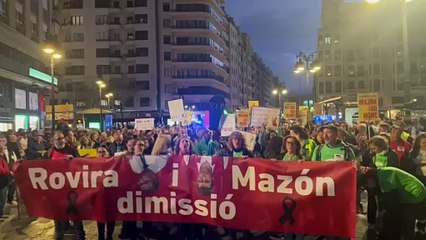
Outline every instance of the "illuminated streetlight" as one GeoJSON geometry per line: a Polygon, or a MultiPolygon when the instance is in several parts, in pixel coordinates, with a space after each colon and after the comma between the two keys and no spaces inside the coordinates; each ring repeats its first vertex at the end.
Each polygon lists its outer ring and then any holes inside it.
{"type": "Polygon", "coordinates": [[[52,102],[51,104],[52,108],[52,130],[55,130],[55,121],[56,123],[55,116],[55,100],[54,81],[54,69],[55,65],[54,60],[59,60],[62,56],[54,47],[50,46],[46,46],[41,50],[45,53],[49,55],[50,59],[50,63],[51,81],[51,90],[52,94],[51,98],[52,102]]]}
{"type": "Polygon", "coordinates": [[[278,93],[278,90],[274,90],[271,92],[275,95],[279,94],[278,93]]]}
{"type": "MultiPolygon", "coordinates": [[[[300,72],[305,71],[306,77],[306,82],[308,93],[309,95],[311,90],[309,82],[310,82],[310,73],[314,73],[320,70],[321,68],[320,63],[316,60],[315,56],[316,52],[314,52],[308,55],[302,52],[299,52],[297,56],[298,61],[296,62],[294,73],[297,74],[302,73],[300,72]]],[[[301,104],[301,83],[299,78],[299,104],[301,104]]],[[[315,91],[314,89],[314,93],[315,95],[315,91]]]]}
{"type": "Polygon", "coordinates": [[[113,93],[109,93],[104,96],[107,97],[108,101],[107,102],[109,107],[110,105],[110,98],[113,97],[113,93]]]}
{"type": "Polygon", "coordinates": [[[103,131],[103,127],[102,110],[102,88],[105,88],[106,86],[106,84],[101,80],[97,80],[99,81],[96,81],[97,86],[98,84],[99,90],[99,94],[100,102],[99,100],[100,106],[100,112],[99,116],[100,124],[100,131],[103,131]]]}

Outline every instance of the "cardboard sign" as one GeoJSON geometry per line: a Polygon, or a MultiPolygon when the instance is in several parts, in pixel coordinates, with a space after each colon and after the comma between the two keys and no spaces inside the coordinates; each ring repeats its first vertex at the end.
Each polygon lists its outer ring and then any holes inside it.
{"type": "Polygon", "coordinates": [[[252,152],[254,150],[256,142],[256,135],[251,133],[242,131],[237,131],[241,133],[244,139],[245,144],[247,149],[252,152]]]}
{"type": "Polygon", "coordinates": [[[277,128],[279,124],[279,119],[280,109],[276,108],[253,107],[252,110],[251,122],[251,126],[253,126],[260,127],[266,124],[266,127],[273,129],[277,128]]]}
{"type": "Polygon", "coordinates": [[[97,157],[97,149],[78,149],[78,152],[81,157],[97,157]]]}
{"type": "Polygon", "coordinates": [[[249,127],[250,121],[250,114],[249,110],[247,111],[242,111],[244,110],[237,112],[237,126],[238,128],[242,128],[249,127]]]}
{"type": "Polygon", "coordinates": [[[224,116],[226,117],[223,124],[223,125],[221,129],[221,136],[224,137],[230,136],[232,132],[233,132],[236,130],[235,123],[235,114],[228,114],[224,116]]]}
{"type": "Polygon", "coordinates": [[[314,115],[322,115],[323,113],[323,105],[321,104],[316,103],[315,105],[314,103],[314,115]]]}
{"type": "Polygon", "coordinates": [[[150,130],[154,129],[155,124],[154,123],[154,118],[138,118],[140,119],[135,119],[135,129],[138,130],[150,130]]]}
{"type": "Polygon", "coordinates": [[[297,102],[288,102],[284,103],[284,118],[287,119],[295,119],[297,118],[296,103],[297,102]]]}
{"type": "Polygon", "coordinates": [[[259,107],[259,101],[248,101],[248,106],[250,110],[254,107],[259,107]]]}
{"type": "Polygon", "coordinates": [[[184,109],[183,100],[181,99],[176,99],[178,100],[174,100],[168,101],[168,105],[170,114],[171,121],[176,122],[184,122],[185,120],[185,113],[184,109]]]}
{"type": "Polygon", "coordinates": [[[304,125],[302,126],[306,125],[309,117],[309,110],[308,106],[299,106],[299,121],[304,125]]]}
{"type": "Polygon", "coordinates": [[[378,97],[378,93],[361,93],[357,95],[358,99],[358,107],[359,121],[374,121],[379,120],[379,114],[378,97]]]}

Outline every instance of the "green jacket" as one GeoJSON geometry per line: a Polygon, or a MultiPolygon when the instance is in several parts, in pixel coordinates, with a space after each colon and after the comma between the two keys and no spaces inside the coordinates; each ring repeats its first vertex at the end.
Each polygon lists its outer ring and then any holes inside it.
{"type": "Polygon", "coordinates": [[[337,146],[330,146],[326,144],[322,144],[316,147],[313,153],[312,157],[312,161],[350,161],[355,160],[355,155],[351,148],[340,141],[338,141],[336,145],[337,146]]]}
{"type": "Polygon", "coordinates": [[[194,149],[194,153],[200,156],[213,156],[219,148],[219,144],[211,140],[208,143],[204,140],[200,140],[194,149]]]}

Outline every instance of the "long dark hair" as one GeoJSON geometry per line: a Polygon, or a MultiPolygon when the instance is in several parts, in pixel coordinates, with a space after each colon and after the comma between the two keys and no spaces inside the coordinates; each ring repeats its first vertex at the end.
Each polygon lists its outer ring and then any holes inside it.
{"type": "Polygon", "coordinates": [[[296,126],[293,126],[289,129],[291,130],[298,135],[300,139],[307,140],[309,137],[306,131],[306,130],[299,126],[295,125],[296,126]]]}
{"type": "Polygon", "coordinates": [[[290,136],[286,136],[283,140],[282,145],[283,143],[283,150],[285,154],[287,154],[286,143],[288,139],[294,139],[296,145],[296,149],[295,154],[297,155],[301,155],[301,145],[299,141],[298,141],[296,137],[289,135],[290,136]]]}
{"type": "Polygon", "coordinates": [[[239,132],[235,131],[229,137],[227,142],[227,146],[229,150],[234,150],[239,151],[245,148],[246,147],[243,135],[239,132]],[[239,139],[240,147],[239,149],[234,149],[234,147],[232,143],[232,141],[234,138],[238,138],[239,139]]]}
{"type": "Polygon", "coordinates": [[[422,133],[418,134],[415,140],[414,141],[414,142],[412,150],[412,155],[413,153],[416,157],[420,152],[420,143],[422,139],[426,138],[426,133],[422,133]]]}
{"type": "Polygon", "coordinates": [[[180,142],[184,139],[188,139],[189,143],[189,155],[193,154],[193,144],[190,138],[186,136],[181,136],[183,137],[178,138],[174,147],[174,154],[179,155],[180,153],[180,142]]]}

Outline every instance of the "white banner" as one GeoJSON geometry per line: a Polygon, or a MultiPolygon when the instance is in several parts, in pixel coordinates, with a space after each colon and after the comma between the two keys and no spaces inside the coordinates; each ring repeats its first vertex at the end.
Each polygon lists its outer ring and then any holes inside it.
{"type": "Polygon", "coordinates": [[[224,137],[230,136],[232,132],[234,132],[236,129],[235,114],[227,114],[223,125],[221,129],[221,136],[224,137]]]}
{"type": "Polygon", "coordinates": [[[279,119],[280,109],[276,108],[253,107],[252,109],[251,122],[251,126],[262,127],[260,126],[266,125],[266,127],[273,129],[277,128],[279,123],[279,119]]]}
{"type": "Polygon", "coordinates": [[[155,122],[154,118],[138,118],[140,119],[135,119],[135,129],[138,130],[153,130],[155,126],[155,122]]]}
{"type": "Polygon", "coordinates": [[[176,99],[178,100],[174,100],[168,101],[168,105],[170,114],[171,121],[176,122],[184,122],[185,120],[185,113],[184,109],[183,100],[181,99],[176,99]]]}
{"type": "Polygon", "coordinates": [[[248,132],[240,131],[239,131],[243,136],[245,144],[247,149],[252,152],[254,150],[256,142],[256,135],[248,132]]]}

